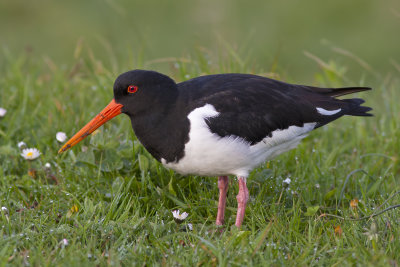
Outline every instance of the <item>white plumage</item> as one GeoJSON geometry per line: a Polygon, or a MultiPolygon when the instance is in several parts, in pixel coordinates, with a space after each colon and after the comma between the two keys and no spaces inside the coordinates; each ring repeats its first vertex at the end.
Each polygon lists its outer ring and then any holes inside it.
{"type": "Polygon", "coordinates": [[[286,129],[273,131],[271,137],[266,137],[257,144],[252,145],[242,138],[236,136],[222,137],[211,132],[205,121],[208,118],[220,115],[212,104],[207,104],[202,107],[194,109],[188,116],[190,123],[189,141],[185,145],[185,152],[184,157],[177,162],[166,162],[164,158],[161,161],[163,165],[176,171],[182,174],[196,174],[208,176],[234,175],[238,176],[247,177],[250,171],[262,163],[280,154],[296,147],[303,138],[307,136],[307,133],[314,129],[316,123],[305,123],[303,127],[291,126],[286,129]]]}
{"type": "Polygon", "coordinates": [[[319,113],[322,115],[326,115],[328,116],[333,115],[341,111],[341,108],[335,110],[331,110],[331,111],[318,107],[316,109],[318,112],[319,113]]]}

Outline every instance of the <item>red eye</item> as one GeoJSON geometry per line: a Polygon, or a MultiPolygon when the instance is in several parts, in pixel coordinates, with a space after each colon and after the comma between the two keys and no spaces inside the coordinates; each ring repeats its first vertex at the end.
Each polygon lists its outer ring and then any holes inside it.
{"type": "Polygon", "coordinates": [[[129,85],[127,89],[128,93],[136,93],[138,91],[138,87],[134,85],[129,85]]]}

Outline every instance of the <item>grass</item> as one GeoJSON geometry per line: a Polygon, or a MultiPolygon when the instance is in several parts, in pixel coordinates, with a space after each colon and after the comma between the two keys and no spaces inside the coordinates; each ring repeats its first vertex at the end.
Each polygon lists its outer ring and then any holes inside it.
{"type": "MultiPolygon", "coordinates": [[[[234,227],[237,186],[233,181],[228,192],[226,224],[222,229],[214,225],[217,208],[218,191],[216,178],[181,176],[164,168],[149,155],[138,142],[131,129],[128,118],[121,116],[106,125],[96,134],[65,154],[56,155],[60,145],[55,138],[56,131],[64,131],[70,136],[74,133],[106,105],[112,97],[112,83],[117,74],[132,67],[143,68],[147,64],[139,61],[119,62],[120,68],[109,69],[93,55],[77,48],[73,65],[58,65],[49,58],[39,59],[23,54],[18,56],[4,52],[5,63],[0,80],[0,106],[9,110],[0,121],[0,204],[9,210],[0,213],[0,265],[64,266],[105,265],[195,265],[199,266],[282,265],[310,266],[315,265],[398,266],[400,259],[400,211],[395,209],[370,219],[351,221],[325,216],[331,214],[353,219],[372,214],[384,203],[383,209],[400,202],[399,194],[389,198],[400,189],[398,155],[400,146],[399,107],[399,73],[392,75],[374,74],[373,91],[360,94],[374,110],[375,118],[343,118],[311,134],[298,148],[264,164],[254,171],[248,181],[250,199],[243,227],[239,230],[234,227]],[[30,147],[37,147],[43,153],[40,158],[30,163],[24,160],[16,144],[22,140],[30,147]],[[178,225],[173,221],[171,212],[175,209],[188,212],[189,216],[185,223],[178,225]],[[290,177],[292,181],[288,187],[283,184],[283,180],[290,177]],[[351,208],[350,201],[359,199],[357,207],[351,208]],[[46,171],[44,166],[48,161],[52,167],[46,171]],[[193,224],[193,231],[188,230],[187,223],[193,224]],[[35,174],[28,174],[29,169],[36,169],[35,174]]],[[[207,55],[200,51],[194,56],[170,62],[170,75],[179,81],[202,74],[224,72],[265,73],[228,49],[230,54],[223,58],[213,58],[211,65],[207,55]]],[[[321,68],[310,84],[325,86],[341,86],[368,85],[346,76],[346,69],[335,62],[324,63],[316,59],[321,68]]]]}

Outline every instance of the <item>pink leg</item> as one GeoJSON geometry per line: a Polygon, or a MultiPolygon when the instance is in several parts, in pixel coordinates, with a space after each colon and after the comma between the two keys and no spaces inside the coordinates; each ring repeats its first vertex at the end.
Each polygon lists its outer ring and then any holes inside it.
{"type": "Polygon", "coordinates": [[[248,190],[246,184],[246,177],[238,177],[239,187],[239,191],[237,197],[238,206],[237,213],[236,221],[235,225],[239,228],[241,227],[244,217],[245,213],[246,204],[249,198],[249,195],[248,190]]]}
{"type": "Polygon", "coordinates": [[[223,225],[224,221],[225,208],[226,204],[226,196],[228,188],[229,182],[229,178],[226,176],[220,176],[218,179],[219,197],[218,210],[216,222],[216,225],[223,225]]]}

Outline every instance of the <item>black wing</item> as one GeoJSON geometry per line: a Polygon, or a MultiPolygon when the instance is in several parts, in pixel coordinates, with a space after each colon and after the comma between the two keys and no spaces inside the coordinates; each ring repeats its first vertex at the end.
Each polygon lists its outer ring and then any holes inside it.
{"type": "Polygon", "coordinates": [[[253,144],[258,143],[267,136],[271,136],[272,132],[279,129],[286,129],[292,125],[302,127],[304,123],[315,122],[316,128],[326,124],[344,115],[365,116],[372,116],[367,113],[372,108],[359,106],[365,101],[361,99],[349,99],[341,100],[333,97],[371,89],[362,87],[330,89],[298,85],[293,85],[259,76],[242,74],[222,74],[201,77],[179,84],[179,88],[184,92],[186,87],[190,89],[191,103],[195,103],[197,107],[208,103],[213,105],[220,114],[216,117],[208,118],[206,122],[212,132],[222,137],[233,135],[238,136],[253,144]],[[323,115],[318,112],[317,107],[330,111],[340,109],[338,113],[331,115],[323,115]]]}

